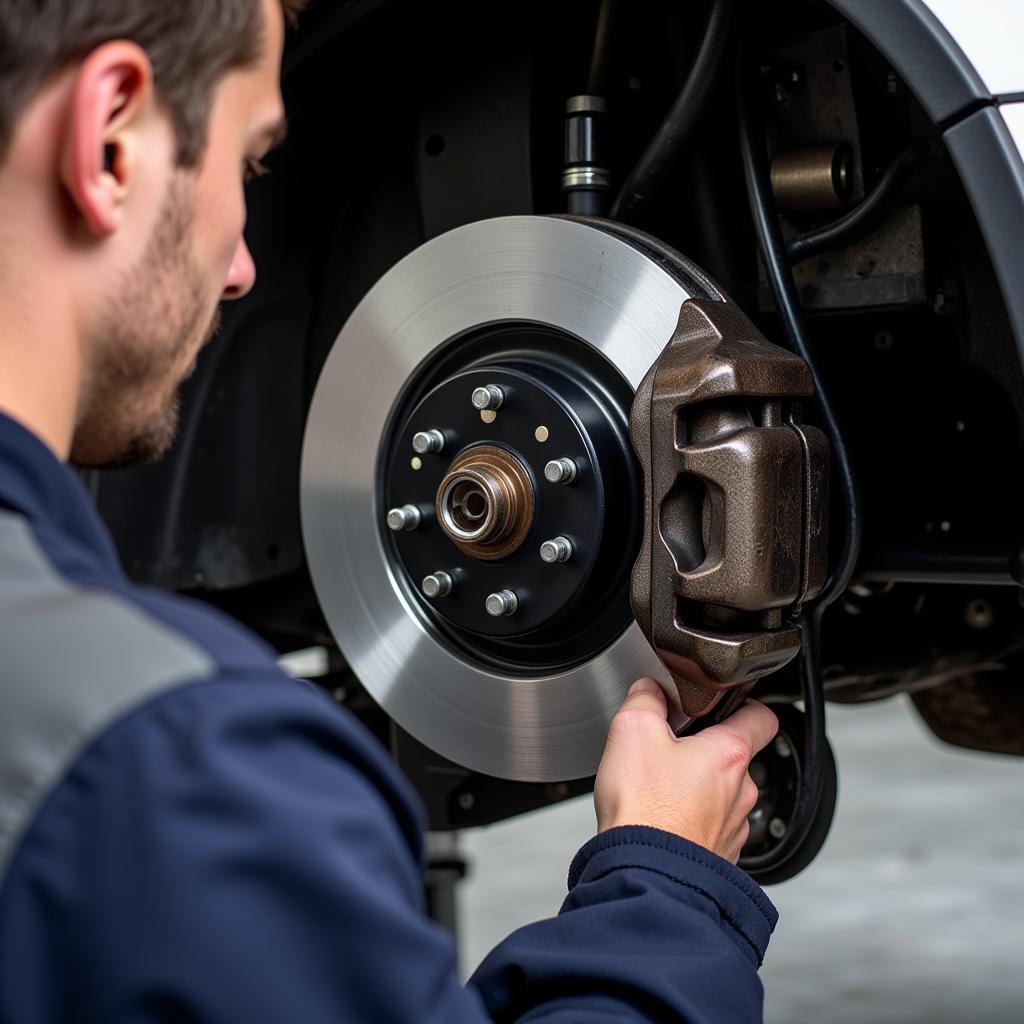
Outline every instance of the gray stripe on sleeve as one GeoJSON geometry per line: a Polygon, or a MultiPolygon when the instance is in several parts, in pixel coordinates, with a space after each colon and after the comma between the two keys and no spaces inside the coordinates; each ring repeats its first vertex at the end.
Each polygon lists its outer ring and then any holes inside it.
{"type": "Polygon", "coordinates": [[[201,648],[122,599],[102,591],[79,588],[59,576],[22,517],[0,510],[0,887],[19,843],[44,801],[90,743],[131,710],[169,689],[213,675],[215,662],[201,648]]]}

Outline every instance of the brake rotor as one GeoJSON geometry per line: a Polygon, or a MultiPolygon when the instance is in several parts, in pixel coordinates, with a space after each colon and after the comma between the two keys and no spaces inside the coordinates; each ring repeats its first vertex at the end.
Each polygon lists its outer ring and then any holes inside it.
{"type": "Polygon", "coordinates": [[[385,274],[354,311],[331,349],[313,398],[304,443],[301,482],[303,534],[314,587],[338,646],[362,684],[400,726],[440,755],[474,770],[509,779],[551,781],[584,777],[596,771],[610,720],[631,682],[641,674],[669,680],[628,609],[628,576],[639,547],[641,488],[628,438],[629,407],[635,389],[672,334],[683,302],[692,297],[716,297],[696,270],[647,248],[641,236],[622,237],[622,226],[525,215],[468,224],[426,243],[385,274]]]}

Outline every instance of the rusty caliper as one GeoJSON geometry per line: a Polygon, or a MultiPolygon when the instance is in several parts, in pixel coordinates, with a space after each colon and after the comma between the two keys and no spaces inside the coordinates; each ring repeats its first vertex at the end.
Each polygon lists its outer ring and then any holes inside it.
{"type": "Polygon", "coordinates": [[[799,614],[802,604],[822,590],[826,575],[829,448],[823,432],[801,422],[801,400],[814,394],[812,372],[799,357],[768,342],[733,302],[691,299],[683,303],[675,332],[639,387],[631,410],[630,434],[644,474],[644,539],[632,576],[632,606],[638,622],[678,688],[681,712],[689,718],[722,717],[741,701],[758,678],[785,666],[800,650],[799,614]]]}

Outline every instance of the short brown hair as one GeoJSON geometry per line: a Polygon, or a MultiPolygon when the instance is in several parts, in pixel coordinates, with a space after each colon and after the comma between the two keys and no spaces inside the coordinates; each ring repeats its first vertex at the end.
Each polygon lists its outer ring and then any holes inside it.
{"type": "MultiPolygon", "coordinates": [[[[169,110],[177,135],[177,161],[184,166],[195,166],[205,147],[207,122],[214,87],[227,72],[252,64],[259,56],[264,27],[260,0],[0,0],[0,162],[5,156],[21,111],[48,79],[104,43],[121,39],[134,42],[147,52],[153,68],[156,91],[169,110]]],[[[280,0],[287,19],[293,20],[307,0],[280,0]]]]}

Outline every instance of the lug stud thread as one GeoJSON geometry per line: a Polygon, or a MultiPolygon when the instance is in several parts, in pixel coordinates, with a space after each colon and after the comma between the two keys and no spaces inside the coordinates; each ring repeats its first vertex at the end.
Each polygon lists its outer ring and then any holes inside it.
{"type": "Polygon", "coordinates": [[[421,512],[415,505],[407,504],[400,507],[391,509],[387,514],[386,520],[388,528],[395,532],[415,530],[421,522],[421,512]]]}
{"type": "Polygon", "coordinates": [[[541,559],[547,564],[564,563],[570,560],[574,552],[574,547],[571,541],[562,535],[553,539],[543,542],[540,548],[541,559]]]}
{"type": "Polygon", "coordinates": [[[576,463],[571,459],[564,457],[549,461],[544,467],[544,477],[551,484],[569,484],[575,480],[577,473],[576,463]]]}
{"type": "Polygon", "coordinates": [[[519,603],[517,595],[512,590],[504,590],[487,596],[485,607],[488,614],[494,618],[513,615],[517,611],[519,603]]]}
{"type": "Polygon", "coordinates": [[[440,453],[445,445],[445,438],[442,432],[436,429],[418,432],[413,436],[412,443],[413,450],[419,455],[440,453]]]}
{"type": "Polygon", "coordinates": [[[448,572],[439,571],[425,577],[421,584],[422,593],[429,599],[443,598],[449,595],[452,591],[454,584],[452,577],[448,572]]]}
{"type": "Polygon", "coordinates": [[[480,411],[491,411],[499,409],[504,401],[504,392],[501,387],[494,385],[487,385],[473,389],[471,400],[473,407],[480,411]]]}

